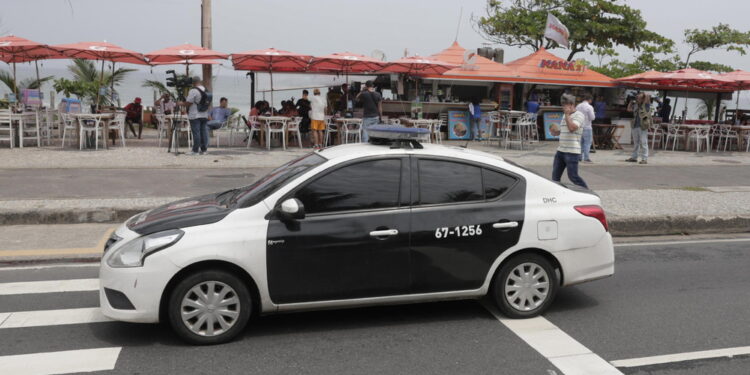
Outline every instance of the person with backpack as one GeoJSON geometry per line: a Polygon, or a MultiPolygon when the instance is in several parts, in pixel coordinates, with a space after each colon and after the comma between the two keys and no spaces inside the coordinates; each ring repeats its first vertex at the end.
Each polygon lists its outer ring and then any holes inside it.
{"type": "Polygon", "coordinates": [[[207,152],[208,140],[208,111],[211,105],[212,94],[206,90],[202,83],[201,78],[196,76],[192,78],[193,87],[189,91],[185,102],[180,104],[188,108],[188,117],[191,127],[193,139],[193,143],[191,155],[202,155],[207,152]]]}

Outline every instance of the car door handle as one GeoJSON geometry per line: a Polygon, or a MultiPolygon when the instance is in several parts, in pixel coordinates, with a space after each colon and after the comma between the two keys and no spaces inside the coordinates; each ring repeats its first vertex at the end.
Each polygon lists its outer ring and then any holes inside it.
{"type": "Polygon", "coordinates": [[[506,222],[494,223],[492,228],[499,229],[515,228],[519,226],[518,222],[514,221],[510,222],[506,222]]]}
{"type": "Polygon", "coordinates": [[[398,235],[398,233],[399,233],[397,229],[388,229],[384,230],[380,230],[372,231],[368,234],[372,237],[385,237],[398,235]]]}

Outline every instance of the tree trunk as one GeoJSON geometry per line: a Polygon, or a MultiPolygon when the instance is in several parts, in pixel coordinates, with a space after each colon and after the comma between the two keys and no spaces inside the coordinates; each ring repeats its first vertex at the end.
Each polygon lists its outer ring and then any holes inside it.
{"type": "MultiPolygon", "coordinates": [[[[211,0],[202,0],[201,11],[201,43],[202,47],[210,49],[212,48],[212,30],[211,7],[211,0]]],[[[212,92],[212,67],[209,63],[204,65],[202,65],[203,83],[207,91],[212,92]]]]}

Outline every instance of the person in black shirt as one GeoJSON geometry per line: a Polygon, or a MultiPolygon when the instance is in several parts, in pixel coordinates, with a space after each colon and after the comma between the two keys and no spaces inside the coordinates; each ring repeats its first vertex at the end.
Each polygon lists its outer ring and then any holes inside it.
{"type": "Polygon", "coordinates": [[[671,115],[671,108],[670,101],[672,101],[668,98],[665,98],[661,104],[659,108],[658,116],[662,118],[662,122],[669,122],[669,119],[671,115]]]}
{"type": "Polygon", "coordinates": [[[309,93],[308,90],[303,90],[302,94],[302,98],[299,99],[296,104],[296,107],[298,114],[302,119],[300,125],[300,132],[305,133],[309,132],[310,126],[310,121],[309,112],[311,109],[311,104],[308,98],[309,93]]]}
{"type": "Polygon", "coordinates": [[[380,93],[374,90],[374,85],[372,81],[367,81],[365,85],[365,89],[358,94],[356,98],[357,102],[362,104],[363,108],[363,120],[362,124],[363,132],[362,141],[367,142],[369,138],[367,132],[368,127],[379,123],[382,112],[382,104],[381,106],[382,98],[380,93]]]}

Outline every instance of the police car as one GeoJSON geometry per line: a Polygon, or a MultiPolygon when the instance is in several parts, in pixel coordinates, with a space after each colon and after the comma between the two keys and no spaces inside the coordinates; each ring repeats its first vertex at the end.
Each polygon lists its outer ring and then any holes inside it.
{"type": "Polygon", "coordinates": [[[107,243],[100,268],[100,303],[103,314],[119,321],[152,323],[166,320],[181,338],[192,344],[224,343],[242,332],[252,316],[282,312],[457,299],[475,299],[488,295],[508,318],[525,318],[540,315],[550,306],[559,288],[612,275],[614,271],[613,243],[599,197],[590,191],[561,185],[494,155],[458,147],[421,144],[409,133],[385,133],[372,138],[371,143],[342,145],[315,152],[285,164],[249,186],[171,203],[134,216],[117,229],[107,243]]]}

